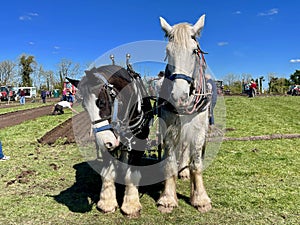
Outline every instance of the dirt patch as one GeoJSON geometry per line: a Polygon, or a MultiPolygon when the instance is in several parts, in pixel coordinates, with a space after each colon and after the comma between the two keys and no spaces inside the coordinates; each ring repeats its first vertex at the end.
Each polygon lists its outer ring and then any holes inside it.
{"type": "Polygon", "coordinates": [[[63,142],[63,144],[75,143],[77,141],[84,142],[93,140],[93,136],[89,136],[91,125],[90,120],[88,114],[85,112],[81,112],[83,113],[78,114],[62,123],[51,130],[38,140],[39,143],[52,145],[53,144],[59,139],[63,142]],[[76,139],[75,137],[76,134],[76,139]]]}
{"type": "Polygon", "coordinates": [[[27,171],[23,171],[15,177],[17,178],[12,180],[11,179],[8,183],[7,181],[6,187],[15,183],[28,183],[29,181],[29,176],[32,176],[36,174],[36,171],[32,170],[25,170],[27,171]]]}
{"type": "MultiPolygon", "coordinates": [[[[50,145],[55,143],[58,139],[62,139],[63,144],[67,144],[76,142],[74,133],[73,128],[75,131],[76,139],[82,141],[89,141],[94,138],[89,135],[90,131],[90,125],[91,125],[89,117],[85,111],[67,120],[48,132],[42,137],[38,141],[39,143],[48,144],[50,145]]],[[[52,104],[51,106],[44,106],[36,108],[23,110],[1,114],[0,115],[0,129],[11,126],[17,125],[25,121],[34,119],[43,116],[47,115],[51,115],[53,108],[52,104]]],[[[12,105],[3,107],[13,107],[12,105]]],[[[1,108],[4,106],[2,104],[1,108]]]]}

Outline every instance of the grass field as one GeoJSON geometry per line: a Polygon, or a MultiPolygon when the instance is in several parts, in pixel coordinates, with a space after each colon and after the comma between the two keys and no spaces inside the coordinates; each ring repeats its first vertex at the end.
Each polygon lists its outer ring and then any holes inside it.
{"type": "MultiPolygon", "coordinates": [[[[161,189],[160,183],[149,187],[142,187],[141,201],[143,208],[140,218],[130,220],[121,215],[120,210],[113,214],[104,215],[96,209],[95,203],[99,198],[99,193],[101,185],[99,176],[87,164],[76,145],[62,145],[59,140],[54,146],[39,145],[36,140],[42,136],[48,131],[71,116],[69,111],[63,115],[59,116],[45,116],[32,121],[27,121],[17,126],[5,128],[0,131],[0,140],[2,140],[4,153],[11,156],[11,160],[0,162],[0,224],[277,224],[299,224],[300,218],[300,187],[299,170],[300,166],[299,153],[300,139],[290,139],[259,141],[229,141],[223,142],[217,156],[210,166],[204,172],[204,179],[207,191],[213,202],[213,208],[209,213],[200,214],[189,203],[189,181],[178,180],[179,207],[170,214],[160,214],[155,205],[161,189]]],[[[300,97],[261,97],[250,99],[246,97],[225,97],[226,109],[226,127],[231,129],[225,135],[229,137],[239,137],[280,133],[284,134],[299,133],[300,120],[299,105],[300,97]]]]}

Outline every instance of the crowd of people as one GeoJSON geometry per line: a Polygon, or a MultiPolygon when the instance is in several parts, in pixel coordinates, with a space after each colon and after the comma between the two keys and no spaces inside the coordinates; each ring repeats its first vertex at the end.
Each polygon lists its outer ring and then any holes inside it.
{"type": "Polygon", "coordinates": [[[253,80],[255,79],[251,79],[250,82],[251,83],[246,83],[244,87],[245,91],[247,94],[249,98],[255,97],[257,93],[257,85],[255,81],[253,80]]]}
{"type": "MultiPolygon", "coordinates": [[[[63,91],[62,98],[60,99],[61,101],[55,104],[54,107],[52,114],[53,115],[57,115],[64,114],[64,108],[68,108],[73,112],[77,114],[79,113],[74,109],[72,107],[74,100],[74,93],[73,93],[67,89],[63,91]]],[[[41,98],[43,103],[46,103],[46,98],[52,97],[51,96],[50,92],[43,89],[41,92],[41,98]]],[[[2,146],[2,142],[0,140],[0,161],[5,161],[10,159],[10,156],[5,155],[3,152],[2,146]]],[[[20,100],[20,104],[23,105],[25,104],[25,93],[23,89],[21,89],[19,94],[20,100]]]]}

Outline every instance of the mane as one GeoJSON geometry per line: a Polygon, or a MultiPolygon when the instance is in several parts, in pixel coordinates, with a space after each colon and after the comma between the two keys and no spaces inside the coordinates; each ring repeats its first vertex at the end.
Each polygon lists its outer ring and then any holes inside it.
{"type": "Polygon", "coordinates": [[[188,49],[190,44],[191,36],[191,31],[190,33],[191,25],[187,23],[179,23],[181,24],[174,25],[174,26],[170,34],[170,35],[172,38],[173,47],[176,49],[179,46],[184,47],[182,48],[188,49]]]}

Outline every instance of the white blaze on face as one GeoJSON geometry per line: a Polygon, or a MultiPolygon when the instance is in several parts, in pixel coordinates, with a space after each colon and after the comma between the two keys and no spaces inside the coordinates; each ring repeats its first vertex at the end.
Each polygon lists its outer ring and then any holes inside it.
{"type": "MultiPolygon", "coordinates": [[[[119,141],[111,130],[107,130],[96,133],[95,137],[98,144],[100,148],[110,150],[112,150],[119,145],[119,141]]],[[[96,104],[96,96],[93,94],[88,94],[84,100],[84,104],[87,111],[90,117],[91,121],[96,121],[101,119],[100,115],[99,114],[99,109],[96,104]]],[[[92,128],[98,128],[109,124],[107,120],[92,125],[92,128]]]]}

